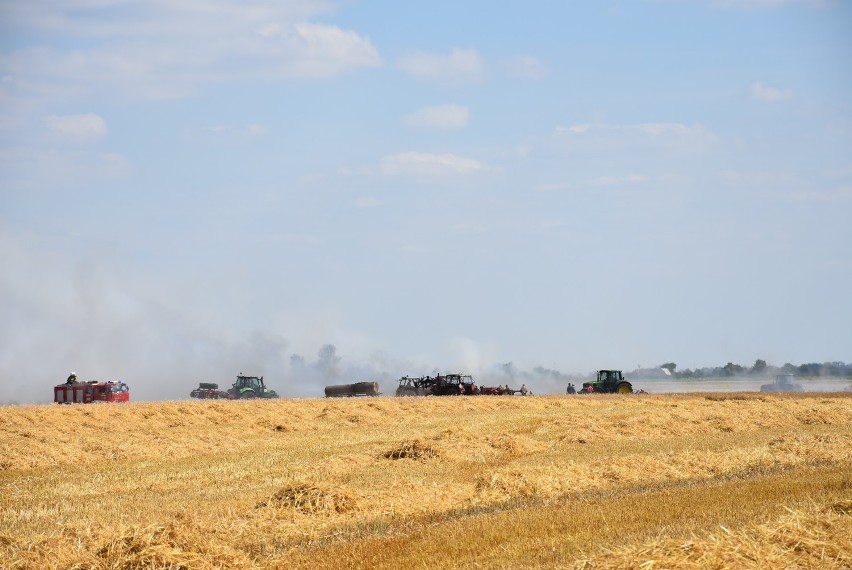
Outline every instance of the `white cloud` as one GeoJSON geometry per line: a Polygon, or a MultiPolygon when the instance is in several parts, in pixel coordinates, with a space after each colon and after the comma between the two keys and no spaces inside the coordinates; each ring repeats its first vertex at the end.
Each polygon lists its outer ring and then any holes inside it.
{"type": "Polygon", "coordinates": [[[403,118],[404,123],[413,127],[444,129],[450,130],[463,128],[467,126],[469,121],[469,112],[466,106],[451,104],[438,106],[426,107],[418,110],[413,113],[408,115],[403,118]]]}
{"type": "Polygon", "coordinates": [[[134,38],[155,36],[200,35],[215,36],[224,32],[237,30],[254,31],[280,24],[305,20],[331,12],[331,5],[325,0],[289,0],[285,2],[274,0],[253,0],[250,4],[239,0],[217,0],[172,2],[167,0],[153,0],[142,3],[130,3],[114,0],[46,0],[37,2],[5,2],[0,10],[4,21],[16,28],[31,28],[38,31],[92,39],[107,38],[134,38]]]}
{"type": "Polygon", "coordinates": [[[473,49],[464,49],[454,48],[449,55],[424,53],[414,53],[400,59],[399,65],[405,72],[419,79],[458,83],[480,82],[484,74],[484,63],[478,51],[473,49]]]}
{"type": "Polygon", "coordinates": [[[785,89],[783,90],[771,87],[764,86],[762,82],[755,82],[750,87],[750,93],[752,98],[759,101],[771,103],[792,99],[794,95],[793,89],[785,89]]]}
{"type": "Polygon", "coordinates": [[[294,32],[286,46],[276,46],[280,55],[290,55],[291,60],[286,69],[282,70],[282,75],[290,77],[326,77],[343,73],[362,67],[375,67],[382,63],[377,51],[368,38],[363,37],[352,31],[344,30],[336,26],[308,23],[302,23],[294,26],[294,32]]]}
{"type": "Polygon", "coordinates": [[[209,137],[214,137],[221,140],[244,141],[261,137],[267,134],[269,129],[266,125],[254,123],[248,123],[248,124],[232,126],[217,125],[201,129],[209,137]]]}
{"type": "Polygon", "coordinates": [[[44,117],[43,121],[55,138],[67,142],[94,142],[107,136],[108,128],[104,119],[96,114],[90,114],[58,116],[54,115],[44,117]]]}
{"type": "Polygon", "coordinates": [[[268,131],[268,127],[264,125],[252,123],[245,125],[246,132],[251,136],[260,136],[265,135],[268,131]]]}
{"type": "Polygon", "coordinates": [[[64,100],[91,92],[106,92],[134,98],[159,99],[178,98],[190,95],[202,84],[227,80],[324,78],[382,64],[378,51],[366,36],[336,26],[312,22],[305,19],[329,10],[323,2],[277,2],[258,0],[249,6],[234,0],[212,0],[208,2],[148,2],[130,8],[124,3],[104,3],[94,7],[72,1],[68,3],[37,3],[38,10],[20,6],[7,10],[4,27],[13,27],[22,34],[48,35],[55,40],[37,46],[33,43],[4,53],[0,61],[0,74],[29,87],[27,95],[64,100]],[[67,42],[68,38],[84,40],[67,42]]]}
{"type": "Polygon", "coordinates": [[[537,59],[530,56],[517,56],[503,62],[503,67],[506,74],[510,77],[520,79],[531,79],[538,80],[546,78],[549,73],[547,66],[537,59]]]}
{"type": "Polygon", "coordinates": [[[381,174],[388,176],[410,175],[419,176],[441,176],[469,174],[483,169],[483,165],[476,160],[462,157],[452,154],[436,154],[412,152],[406,152],[382,157],[380,164],[381,174]]]}

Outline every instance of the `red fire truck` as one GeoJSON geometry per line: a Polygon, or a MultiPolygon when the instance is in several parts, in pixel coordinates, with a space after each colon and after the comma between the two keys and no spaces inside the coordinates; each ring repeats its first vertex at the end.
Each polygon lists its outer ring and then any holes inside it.
{"type": "Polygon", "coordinates": [[[68,403],[119,402],[129,402],[129,389],[126,383],[119,381],[100,382],[96,381],[87,381],[89,382],[67,383],[54,386],[54,403],[68,403]]]}

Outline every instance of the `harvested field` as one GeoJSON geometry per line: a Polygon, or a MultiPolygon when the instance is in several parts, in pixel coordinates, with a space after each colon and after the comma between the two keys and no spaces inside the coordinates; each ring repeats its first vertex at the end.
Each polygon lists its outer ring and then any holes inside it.
{"type": "Polygon", "coordinates": [[[339,400],[207,401],[0,408],[0,565],[4,568],[179,568],[406,567],[723,568],[851,568],[852,554],[852,394],[737,394],[440,398],[379,398],[339,400]]]}

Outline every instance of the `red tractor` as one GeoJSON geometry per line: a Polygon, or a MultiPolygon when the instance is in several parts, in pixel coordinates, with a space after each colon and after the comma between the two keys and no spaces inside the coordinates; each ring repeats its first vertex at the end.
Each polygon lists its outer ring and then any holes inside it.
{"type": "Polygon", "coordinates": [[[67,382],[54,387],[54,402],[67,404],[76,403],[115,402],[129,402],[129,389],[126,383],[119,381],[112,381],[102,382],[96,381],[78,382],[75,378],[74,382],[67,382]]]}

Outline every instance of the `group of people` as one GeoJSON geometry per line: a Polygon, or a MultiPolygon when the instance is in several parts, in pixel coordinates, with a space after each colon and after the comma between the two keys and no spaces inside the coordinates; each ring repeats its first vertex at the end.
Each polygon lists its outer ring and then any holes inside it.
{"type": "Polygon", "coordinates": [[[533,394],[527,387],[523,383],[518,391],[509,388],[508,384],[495,387],[484,387],[481,389],[474,383],[467,385],[463,384],[459,384],[459,393],[462,395],[468,394],[473,395],[477,394],[494,395],[511,394],[518,392],[524,396],[533,394]]]}

